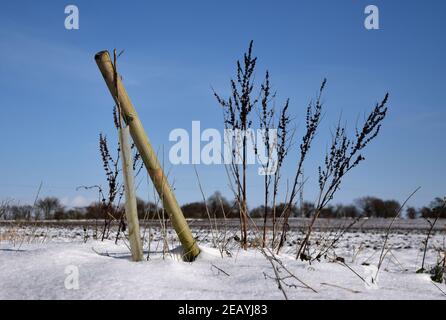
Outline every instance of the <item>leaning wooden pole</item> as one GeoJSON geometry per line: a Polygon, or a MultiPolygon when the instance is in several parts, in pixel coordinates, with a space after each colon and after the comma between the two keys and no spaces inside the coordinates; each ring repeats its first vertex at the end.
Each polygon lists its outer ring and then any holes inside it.
{"type": "Polygon", "coordinates": [[[110,92],[117,105],[121,107],[122,116],[125,122],[129,127],[131,136],[139,152],[150,177],[162,201],[164,207],[170,218],[174,228],[184,249],[184,259],[188,261],[192,261],[199,255],[200,250],[194,238],[185,218],[169,184],[157,157],[145,132],[141,122],[119,76],[117,78],[117,82],[115,85],[114,76],[114,68],[108,51],[102,51],[95,54],[95,59],[110,92]],[[118,91],[116,93],[116,86],[118,91]]]}

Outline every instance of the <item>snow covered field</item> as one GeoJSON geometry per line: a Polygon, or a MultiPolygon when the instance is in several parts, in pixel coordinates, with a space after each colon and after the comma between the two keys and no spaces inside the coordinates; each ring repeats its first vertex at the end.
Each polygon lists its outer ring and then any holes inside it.
{"type": "MultiPolygon", "coordinates": [[[[165,244],[160,227],[145,230],[145,256],[150,255],[147,261],[136,263],[129,261],[130,254],[125,240],[121,239],[115,244],[115,234],[111,234],[109,240],[95,239],[95,231],[90,227],[84,231],[82,227],[44,227],[1,225],[0,230],[0,299],[233,299],[284,299],[284,295],[278,287],[272,266],[259,249],[240,250],[231,233],[227,233],[228,245],[223,257],[218,249],[212,248],[212,237],[210,231],[202,228],[192,230],[203,252],[194,263],[182,262],[174,233],[168,231],[165,244]],[[73,286],[72,277],[78,278],[78,290],[73,286]]],[[[387,253],[376,282],[372,283],[382,246],[384,233],[375,231],[365,232],[358,231],[346,233],[324,260],[307,263],[295,260],[296,238],[303,236],[297,231],[293,231],[283,252],[278,257],[285,267],[298,278],[316,291],[303,287],[295,278],[287,277],[287,273],[279,267],[279,275],[284,278],[284,290],[289,299],[446,299],[446,284],[433,283],[428,274],[417,274],[423,255],[424,232],[407,231],[390,234],[387,253]],[[343,257],[336,261],[334,257],[343,257]]],[[[430,240],[426,260],[427,269],[435,265],[440,253],[445,247],[445,232],[437,232],[430,240]]],[[[314,248],[333,236],[327,232],[315,232],[313,239],[314,248]]]]}

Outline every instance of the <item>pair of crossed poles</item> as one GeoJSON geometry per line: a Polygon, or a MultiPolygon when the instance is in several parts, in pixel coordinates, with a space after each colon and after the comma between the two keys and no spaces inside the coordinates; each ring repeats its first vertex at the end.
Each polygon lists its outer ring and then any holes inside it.
{"type": "Polygon", "coordinates": [[[95,59],[110,92],[119,110],[120,115],[125,123],[125,126],[121,126],[119,136],[121,146],[124,183],[126,200],[125,211],[129,226],[129,239],[133,261],[141,261],[143,256],[136,205],[136,198],[134,194],[133,171],[128,133],[130,135],[143,161],[145,167],[151,179],[176,232],[184,250],[183,255],[183,259],[187,261],[192,261],[199,255],[200,250],[194,238],[186,220],[170,186],[148,137],[145,132],[141,122],[116,70],[116,61],[113,63],[107,51],[102,51],[95,54],[95,59]]]}

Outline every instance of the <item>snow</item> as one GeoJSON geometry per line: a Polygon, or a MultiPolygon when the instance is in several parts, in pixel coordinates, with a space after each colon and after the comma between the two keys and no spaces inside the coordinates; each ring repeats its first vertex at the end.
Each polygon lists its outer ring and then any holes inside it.
{"type": "MultiPolygon", "coordinates": [[[[215,299],[284,299],[284,295],[278,288],[271,265],[258,249],[239,250],[236,243],[229,246],[231,257],[212,247],[209,241],[204,241],[204,231],[195,230],[202,252],[194,263],[181,262],[179,246],[173,240],[175,235],[170,233],[169,250],[164,252],[159,230],[151,230],[152,239],[150,245],[145,241],[145,257],[150,252],[150,260],[136,263],[130,261],[130,253],[125,241],[103,240],[88,238],[85,243],[82,228],[52,228],[44,230],[16,230],[14,238],[6,236],[12,231],[5,227],[0,228],[0,299],[186,299],[190,300],[215,299]],[[67,289],[65,283],[73,267],[78,270],[79,289],[67,289]],[[28,238],[21,238],[16,234],[28,234],[28,238]]],[[[415,274],[421,263],[423,233],[392,234],[388,243],[392,249],[387,256],[380,271],[377,283],[372,283],[371,277],[375,275],[382,242],[383,233],[346,233],[335,251],[354,272],[344,265],[325,259],[311,263],[296,261],[292,253],[296,251],[291,239],[287,250],[279,256],[284,265],[300,279],[317,291],[317,293],[302,287],[283,287],[289,299],[446,299],[445,295],[434,285],[427,274],[415,274]]],[[[437,248],[444,248],[445,234],[437,233],[431,238],[427,258],[427,266],[431,266],[437,261],[437,248]]],[[[298,285],[296,281],[287,278],[286,283],[298,285]]],[[[445,292],[446,284],[437,284],[445,292]]]]}

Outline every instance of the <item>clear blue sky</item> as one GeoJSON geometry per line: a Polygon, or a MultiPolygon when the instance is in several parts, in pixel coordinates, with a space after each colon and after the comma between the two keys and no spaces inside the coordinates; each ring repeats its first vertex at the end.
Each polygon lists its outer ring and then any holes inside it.
{"type": "MultiPolygon", "coordinates": [[[[80,9],[80,30],[67,31],[64,27],[66,1],[19,1],[2,1],[0,13],[0,74],[1,104],[0,199],[11,198],[24,202],[31,202],[41,180],[44,184],[41,196],[51,195],[63,198],[67,205],[83,204],[97,197],[94,192],[76,192],[78,185],[105,184],[98,151],[98,134],[102,131],[112,140],[116,139],[111,114],[113,103],[93,59],[95,52],[105,49],[126,49],[119,62],[124,81],[155,148],[169,149],[168,134],[174,128],[190,129],[192,120],[200,120],[203,127],[222,128],[220,110],[212,95],[211,86],[221,93],[228,92],[229,80],[234,74],[235,60],[240,58],[252,38],[255,43],[255,53],[259,58],[257,80],[268,67],[280,102],[289,97],[301,134],[305,106],[314,95],[322,78],[328,77],[328,86],[324,99],[326,106],[321,132],[317,137],[305,170],[309,182],[305,189],[305,199],[314,200],[317,190],[317,171],[329,139],[328,133],[341,114],[351,130],[358,116],[362,117],[388,90],[391,94],[389,115],[379,136],[365,153],[366,161],[348,176],[333,203],[350,202],[361,196],[371,195],[402,200],[418,186],[423,187],[410,203],[419,207],[446,193],[445,111],[446,67],[445,23],[446,1],[364,1],[360,0],[318,1],[73,1],[80,9]],[[364,7],[373,3],[380,8],[380,30],[369,31],[364,28],[364,7]]],[[[201,199],[193,167],[184,165],[171,167],[179,201],[183,203],[201,199]]],[[[218,189],[230,197],[223,166],[197,166],[207,195],[218,189]]],[[[258,205],[262,199],[262,179],[252,174],[249,186],[250,205],[258,205]]],[[[291,179],[297,152],[297,147],[291,153],[283,175],[291,179]]],[[[138,191],[147,200],[147,191],[144,180],[138,191]]]]}

